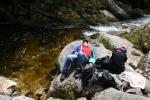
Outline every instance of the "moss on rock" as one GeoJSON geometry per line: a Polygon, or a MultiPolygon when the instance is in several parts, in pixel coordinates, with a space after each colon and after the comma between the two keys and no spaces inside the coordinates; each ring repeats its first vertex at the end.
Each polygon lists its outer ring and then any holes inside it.
{"type": "Polygon", "coordinates": [[[112,51],[114,48],[114,46],[110,43],[109,39],[106,38],[102,36],[99,38],[99,42],[102,43],[103,43],[104,46],[108,49],[112,51]]]}
{"type": "Polygon", "coordinates": [[[147,25],[143,27],[136,30],[132,32],[128,35],[127,34],[127,39],[133,43],[137,49],[140,49],[143,53],[147,53],[150,49],[150,30],[149,25],[147,25]]]}
{"type": "Polygon", "coordinates": [[[61,86],[55,86],[55,91],[51,92],[49,95],[50,97],[54,97],[59,98],[70,100],[76,100],[76,99],[79,95],[80,94],[79,91],[78,91],[76,86],[71,84],[68,82],[68,84],[65,84],[61,86]]]}

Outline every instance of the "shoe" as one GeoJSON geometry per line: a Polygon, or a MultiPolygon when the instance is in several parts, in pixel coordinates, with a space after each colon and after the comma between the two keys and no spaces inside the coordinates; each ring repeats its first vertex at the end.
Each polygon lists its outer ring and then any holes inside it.
{"type": "Polygon", "coordinates": [[[66,76],[65,74],[62,74],[60,78],[60,80],[61,82],[65,80],[66,76]]]}
{"type": "Polygon", "coordinates": [[[79,73],[75,75],[75,79],[81,78],[82,77],[82,73],[79,73]]]}
{"type": "Polygon", "coordinates": [[[82,76],[82,70],[81,69],[77,69],[75,73],[75,79],[83,77],[82,76]]]}

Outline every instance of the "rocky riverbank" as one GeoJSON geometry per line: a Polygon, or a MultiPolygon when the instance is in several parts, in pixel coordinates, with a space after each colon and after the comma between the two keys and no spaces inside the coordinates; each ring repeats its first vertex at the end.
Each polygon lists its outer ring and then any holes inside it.
{"type": "MultiPolygon", "coordinates": [[[[100,86],[100,83],[91,81],[90,82],[88,87],[86,87],[86,91],[83,92],[82,89],[81,80],[77,79],[77,80],[73,78],[74,70],[64,82],[60,82],[60,75],[56,75],[52,82],[51,83],[47,97],[61,98],[70,99],[76,99],[79,97],[86,96],[87,99],[97,100],[101,99],[102,100],[126,100],[124,99],[128,98],[128,100],[140,100],[140,99],[144,100],[148,100],[148,99],[150,92],[150,87],[148,77],[145,77],[147,81],[146,80],[146,85],[144,89],[144,92],[140,93],[143,96],[132,95],[131,95],[127,93],[118,91],[119,90],[110,89],[104,90],[102,86],[100,86]],[[114,97],[110,98],[109,93],[113,93],[111,92],[114,91],[114,97]],[[108,97],[109,99],[104,98],[104,97],[108,97]],[[101,93],[96,93],[96,92],[100,92],[101,93]],[[95,94],[95,96],[93,95],[90,94],[95,94]],[[144,96],[146,96],[148,97],[144,97],[144,96]]],[[[107,48],[107,49],[104,47],[108,45],[108,43],[113,47],[118,47],[122,45],[127,45],[128,47],[128,53],[127,51],[128,60],[126,64],[126,71],[133,71],[141,74],[143,73],[139,72],[141,61],[143,60],[144,54],[139,50],[135,48],[134,44],[133,44],[126,39],[126,38],[118,36],[102,33],[96,33],[100,35],[99,36],[97,35],[96,39],[91,39],[90,43],[94,46],[95,51],[96,55],[97,58],[101,58],[108,55],[110,56],[111,55],[111,51],[107,48]],[[102,38],[109,42],[98,41],[102,38]]],[[[59,70],[61,70],[64,63],[64,62],[66,55],[73,51],[77,45],[78,45],[83,42],[81,41],[75,41],[69,44],[63,49],[58,58],[58,64],[59,70]]],[[[148,61],[149,57],[147,55],[144,61],[146,62],[143,62],[145,66],[150,66],[148,65],[149,59],[148,61]]],[[[143,74],[145,69],[147,71],[148,71],[148,67],[144,67],[143,74]]],[[[138,90],[134,90],[135,94],[138,90]]],[[[82,99],[84,100],[86,98],[82,99]]]]}
{"type": "MultiPolygon", "coordinates": [[[[49,98],[50,100],[56,97],[76,99],[77,98],[83,96],[80,92],[82,89],[80,82],[80,80],[75,80],[71,76],[62,84],[58,81],[60,77],[53,77],[53,74],[55,74],[55,64],[58,55],[65,55],[69,53],[74,47],[76,43],[71,44],[72,46],[68,49],[61,52],[63,47],[68,48],[66,44],[78,39],[79,39],[83,32],[85,32],[88,30],[79,30],[77,29],[89,28],[89,24],[90,25],[98,25],[99,22],[101,27],[90,26],[98,35],[96,38],[91,40],[91,45],[94,45],[97,52],[97,57],[102,57],[107,55],[111,55],[111,50],[113,47],[117,47],[123,44],[129,45],[127,68],[129,70],[135,71],[144,75],[148,79],[150,79],[149,74],[150,76],[149,63],[150,38],[149,21],[149,16],[145,15],[145,13],[149,13],[150,4],[150,0],[85,0],[67,0],[63,1],[59,0],[32,0],[28,1],[20,0],[2,0],[0,3],[0,33],[1,31],[0,40],[0,73],[6,77],[13,80],[17,83],[17,87],[14,88],[18,90],[17,88],[21,89],[19,95],[17,96],[24,95],[34,98],[37,96],[44,99],[48,90],[47,89],[51,82],[50,81],[54,78],[50,87],[47,97],[53,96],[49,98]],[[140,17],[144,15],[143,19],[136,20],[132,21],[119,21],[124,20],[140,17]],[[116,34],[116,31],[123,33],[122,37],[117,36],[104,33],[109,33],[116,34]],[[62,93],[53,92],[53,90],[58,90],[62,93]],[[52,86],[56,83],[56,87],[52,86]],[[70,93],[68,98],[68,92],[70,93]],[[75,29],[75,33],[73,29],[75,29]]],[[[93,85],[95,87],[87,88],[92,91],[95,95],[89,97],[91,98],[95,98],[99,97],[94,93],[102,90],[101,86],[93,85]]],[[[65,56],[59,57],[58,64],[59,72],[62,67],[65,56]]],[[[0,98],[8,98],[10,99],[15,98],[7,93],[1,95],[0,98]]],[[[148,96],[149,86],[147,86],[143,94],[148,96]]],[[[2,78],[4,83],[7,83],[6,78],[2,78]]],[[[23,96],[21,100],[27,98],[23,96]]],[[[104,94],[100,92],[96,94],[104,94]]],[[[110,91],[116,91],[111,89],[110,91]]],[[[117,94],[121,94],[118,91],[117,94]]],[[[85,97],[82,99],[86,99],[85,97]]]]}

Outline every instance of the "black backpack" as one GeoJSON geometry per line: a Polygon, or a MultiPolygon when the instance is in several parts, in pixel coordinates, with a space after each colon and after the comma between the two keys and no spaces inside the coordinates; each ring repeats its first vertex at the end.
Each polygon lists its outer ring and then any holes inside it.
{"type": "Polygon", "coordinates": [[[104,69],[109,70],[109,66],[111,66],[109,64],[110,60],[109,56],[107,56],[105,57],[96,59],[95,66],[96,67],[98,68],[96,69],[104,69]]]}
{"type": "Polygon", "coordinates": [[[113,78],[110,73],[106,70],[103,70],[102,76],[100,80],[102,85],[104,88],[113,87],[115,88],[116,84],[113,78]]]}

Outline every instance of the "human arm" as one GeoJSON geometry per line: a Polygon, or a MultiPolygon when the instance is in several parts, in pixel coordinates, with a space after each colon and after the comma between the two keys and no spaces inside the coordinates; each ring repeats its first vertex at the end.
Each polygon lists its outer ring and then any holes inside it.
{"type": "Polygon", "coordinates": [[[81,45],[79,45],[72,53],[77,55],[81,50],[81,45]]]}
{"type": "Polygon", "coordinates": [[[93,48],[91,49],[92,53],[92,54],[89,60],[89,63],[95,64],[96,58],[95,53],[93,48]]]}

